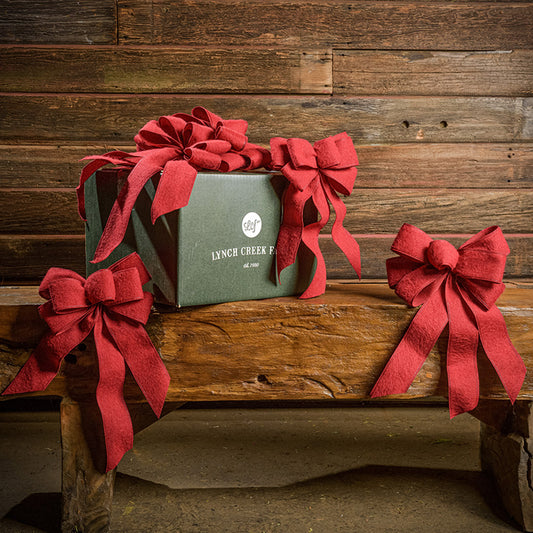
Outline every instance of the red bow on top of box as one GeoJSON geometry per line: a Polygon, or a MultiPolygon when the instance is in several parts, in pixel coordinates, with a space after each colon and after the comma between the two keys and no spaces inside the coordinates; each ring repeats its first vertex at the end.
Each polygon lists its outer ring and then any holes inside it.
{"type": "Polygon", "coordinates": [[[503,316],[494,303],[504,290],[502,279],[509,249],[500,227],[492,226],[476,234],[457,249],[447,241],[431,239],[426,233],[412,225],[403,224],[392,246],[392,250],[401,256],[386,260],[389,284],[402,299],[412,306],[422,305],[384,369],[370,395],[376,397],[406,392],[446,325],[450,325],[447,352],[448,396],[451,417],[476,408],[479,398],[479,381],[477,367],[478,340],[480,339],[487,356],[494,367],[512,402],[516,399],[525,377],[526,368],[509,337],[503,316]]]}
{"type": "Polygon", "coordinates": [[[96,397],[102,418],[107,456],[107,470],[113,469],[133,443],[133,427],[123,395],[126,363],[155,414],[160,417],[170,380],[169,374],[144,328],[149,316],[153,299],[151,294],[143,291],[143,285],[151,278],[138,255],[132,254],[117,262],[108,269],[99,270],[85,279],[72,271],[54,267],[48,271],[39,288],[39,294],[48,301],[39,307],[39,313],[50,328],[18,374],[2,394],[13,394],[45,390],[57,373],[64,357],[81,343],[93,330],[98,362],[98,381],[96,397]]]}
{"type": "Polygon", "coordinates": [[[113,151],[105,154],[84,157],[92,161],[83,169],[77,190],[79,214],[85,220],[84,183],[95,171],[108,163],[132,169],[114,204],[92,261],[97,263],[105,259],[120,243],[124,236],[135,201],[148,180],[162,171],[151,209],[152,222],[160,216],[187,205],[199,169],[226,172],[237,170],[248,170],[266,166],[270,160],[269,151],[249,142],[246,136],[247,122],[243,120],[225,120],[204,108],[195,106],[191,115],[179,113],[148,122],[134,138],[138,150],[134,152],[113,151]]]}
{"type": "Polygon", "coordinates": [[[325,291],[326,281],[326,266],[319,246],[318,237],[330,218],[330,202],[337,216],[332,227],[332,238],[345,254],[353,268],[360,278],[360,254],[357,242],[344,227],[343,223],[346,213],[346,207],[337,194],[350,195],[356,180],[358,160],[351,138],[344,132],[315,142],[312,146],[306,139],[274,137],[270,140],[272,161],[271,168],[281,171],[290,183],[284,194],[283,203],[283,218],[277,242],[277,269],[279,275],[283,269],[295,262],[299,246],[302,241],[316,256],[317,266],[312,282],[301,297],[308,298],[320,295],[325,291]],[[320,214],[320,221],[305,226],[303,218],[305,204],[310,198],[320,214]]]}

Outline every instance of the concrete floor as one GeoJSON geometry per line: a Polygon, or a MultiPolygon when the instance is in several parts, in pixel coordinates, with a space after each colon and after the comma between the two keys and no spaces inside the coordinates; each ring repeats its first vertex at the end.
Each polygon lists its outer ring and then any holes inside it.
{"type": "MultiPolygon", "coordinates": [[[[183,409],[174,412],[136,436],[134,448],[124,457],[117,472],[111,532],[253,533],[456,532],[496,532],[517,531],[499,504],[492,482],[481,472],[478,458],[479,422],[465,414],[450,421],[444,407],[345,407],[341,408],[223,409],[183,409]]],[[[58,413],[5,413],[0,413],[0,532],[58,531],[60,509],[60,447],[58,413]]]]}

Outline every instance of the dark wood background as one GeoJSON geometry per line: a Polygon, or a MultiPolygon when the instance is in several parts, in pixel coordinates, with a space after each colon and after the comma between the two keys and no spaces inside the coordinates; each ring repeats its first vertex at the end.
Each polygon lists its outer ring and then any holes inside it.
{"type": "MultiPolygon", "coordinates": [[[[486,1],[212,0],[6,0],[0,10],[0,281],[38,281],[50,266],[64,266],[84,273],[83,223],[77,215],[74,188],[78,180],[81,157],[115,148],[133,148],[133,136],[148,120],[203,105],[226,118],[248,119],[250,140],[267,146],[270,136],[301,136],[313,141],[345,130],[351,135],[360,155],[360,173],[348,205],[347,226],[361,244],[364,278],[385,278],[384,259],[391,255],[389,247],[402,222],[409,222],[457,244],[488,225],[497,224],[503,228],[511,248],[506,278],[529,278],[533,272],[533,1],[486,1]]],[[[325,235],[322,241],[330,278],[354,277],[347,262],[325,235]]]]}

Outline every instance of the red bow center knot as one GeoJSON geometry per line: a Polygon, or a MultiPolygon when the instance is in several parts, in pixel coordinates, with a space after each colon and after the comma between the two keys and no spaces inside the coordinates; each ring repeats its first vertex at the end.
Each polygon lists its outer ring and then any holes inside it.
{"type": "Polygon", "coordinates": [[[103,269],[95,272],[88,277],[85,283],[85,293],[86,297],[91,304],[95,304],[114,301],[116,296],[115,282],[112,271],[108,269],[103,269]]]}
{"type": "Polygon", "coordinates": [[[113,469],[133,443],[133,428],[123,393],[127,365],[155,414],[159,417],[163,407],[170,380],[167,370],[144,328],[149,316],[153,300],[152,294],[143,291],[143,285],[151,278],[138,255],[133,253],[109,267],[91,274],[86,280],[74,272],[59,268],[50,269],[40,285],[39,294],[48,301],[39,307],[39,312],[50,328],[16,377],[2,394],[11,394],[45,390],[56,375],[65,356],[78,346],[92,331],[98,360],[98,384],[96,390],[96,399],[101,413],[107,454],[107,470],[113,469]]]}
{"type": "Polygon", "coordinates": [[[438,270],[443,270],[447,268],[453,272],[457,264],[459,257],[459,253],[453,245],[447,241],[443,240],[433,240],[430,244],[427,250],[427,256],[428,262],[438,270]]]}
{"type": "Polygon", "coordinates": [[[387,272],[390,285],[398,295],[411,305],[422,305],[391,357],[371,392],[372,397],[405,393],[408,389],[447,324],[449,329],[447,352],[448,395],[451,416],[475,409],[479,400],[479,381],[477,365],[477,349],[480,340],[489,360],[495,369],[512,403],[519,394],[526,372],[525,365],[510,340],[503,316],[494,304],[505,288],[502,281],[506,258],[509,249],[500,228],[493,226],[476,234],[457,249],[448,241],[431,239],[426,233],[412,225],[403,224],[391,248],[400,256],[387,260],[387,272]]]}
{"type": "Polygon", "coordinates": [[[346,132],[338,134],[318,141],[313,144],[304,139],[275,137],[271,139],[272,169],[280,171],[287,179],[289,183],[283,198],[283,217],[277,243],[277,268],[279,277],[284,269],[295,262],[299,246],[303,242],[316,257],[317,264],[314,276],[308,288],[301,297],[308,298],[320,295],[324,292],[326,283],[326,265],[319,246],[318,236],[329,220],[332,206],[336,216],[332,229],[332,238],[346,256],[360,278],[360,254],[357,242],[344,227],[343,223],[346,213],[346,207],[337,193],[347,196],[352,192],[357,173],[358,158],[352,141],[346,132]],[[320,217],[318,221],[305,225],[304,220],[304,208],[308,200],[312,201],[320,217]]]}

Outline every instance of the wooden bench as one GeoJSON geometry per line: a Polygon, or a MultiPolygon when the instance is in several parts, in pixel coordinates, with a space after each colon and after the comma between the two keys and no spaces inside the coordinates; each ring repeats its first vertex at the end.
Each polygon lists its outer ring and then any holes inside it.
{"type": "MultiPolygon", "coordinates": [[[[320,400],[365,399],[415,313],[383,283],[334,282],[329,284],[325,296],[305,301],[289,298],[231,303],[184,309],[174,313],[158,311],[152,314],[147,328],[171,375],[171,382],[164,414],[186,402],[225,400],[320,400]]],[[[473,415],[482,420],[481,439],[482,467],[493,475],[508,513],[527,531],[533,531],[533,371],[533,332],[531,327],[533,312],[533,286],[510,282],[497,304],[505,317],[511,339],[530,370],[516,404],[512,407],[493,369],[481,350],[479,355],[481,401],[473,415]]],[[[61,419],[63,482],[63,531],[106,531],[109,526],[115,471],[104,474],[105,454],[94,393],[98,374],[91,337],[64,361],[61,373],[46,390],[45,396],[62,396],[61,419]]],[[[26,360],[46,327],[37,314],[37,306],[41,301],[34,286],[0,287],[0,390],[4,389],[26,360]]],[[[446,396],[445,356],[446,339],[442,336],[404,398],[446,396]]],[[[128,375],[125,392],[136,432],[156,420],[132,378],[128,375]]]]}

